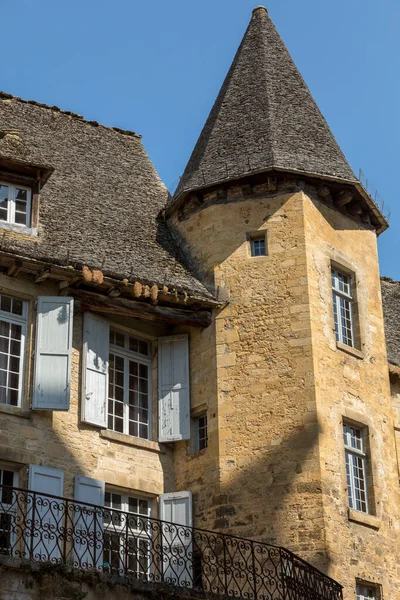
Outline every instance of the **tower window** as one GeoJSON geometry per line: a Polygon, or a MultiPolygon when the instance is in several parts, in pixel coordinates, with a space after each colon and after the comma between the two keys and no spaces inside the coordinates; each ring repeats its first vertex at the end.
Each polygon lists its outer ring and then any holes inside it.
{"type": "Polygon", "coordinates": [[[332,285],[333,303],[334,317],[336,340],[349,346],[354,347],[354,319],[353,315],[354,309],[354,300],[351,279],[351,275],[343,273],[332,267],[332,285]]]}
{"type": "Polygon", "coordinates": [[[249,234],[250,250],[252,257],[267,256],[266,237],[265,233],[260,234],[249,234]]]}
{"type": "Polygon", "coordinates": [[[343,431],[345,451],[346,468],[349,508],[365,513],[369,512],[367,492],[367,456],[365,450],[365,439],[364,430],[344,422],[343,427],[343,431]]]}

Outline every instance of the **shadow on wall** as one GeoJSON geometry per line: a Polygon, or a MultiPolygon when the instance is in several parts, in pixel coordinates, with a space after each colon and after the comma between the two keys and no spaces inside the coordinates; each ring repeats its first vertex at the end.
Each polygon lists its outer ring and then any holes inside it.
{"type": "Polygon", "coordinates": [[[309,426],[295,425],[292,431],[284,436],[279,445],[270,446],[253,459],[247,467],[221,486],[221,490],[226,496],[226,505],[216,510],[216,524],[233,533],[258,539],[264,542],[285,547],[311,562],[314,566],[327,573],[331,562],[325,544],[322,487],[318,451],[318,439],[319,427],[316,423],[309,426]]]}

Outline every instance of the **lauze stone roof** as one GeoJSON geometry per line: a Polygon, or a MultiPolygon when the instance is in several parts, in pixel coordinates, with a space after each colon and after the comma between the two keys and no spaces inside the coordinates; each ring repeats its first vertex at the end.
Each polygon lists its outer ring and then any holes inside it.
{"type": "Polygon", "coordinates": [[[158,215],[168,200],[168,192],[155,170],[138,135],[101,126],[94,122],[89,122],[76,115],[0,93],[0,158],[0,162],[5,159],[26,165],[43,165],[54,169],[41,191],[38,236],[3,233],[2,251],[62,265],[79,264],[102,269],[105,275],[167,285],[197,297],[210,298],[210,294],[185,266],[185,257],[181,256],[165,221],[158,215]],[[11,131],[13,135],[3,135],[11,131]]]}
{"type": "Polygon", "coordinates": [[[192,154],[175,194],[176,199],[197,188],[240,177],[255,172],[277,169],[331,177],[352,182],[357,181],[287,49],[271,21],[265,8],[259,7],[254,10],[252,19],[219,94],[192,154]]]}
{"type": "Polygon", "coordinates": [[[387,350],[388,358],[389,362],[400,367],[400,282],[392,280],[383,276],[381,279],[381,287],[383,307],[387,350]]]}

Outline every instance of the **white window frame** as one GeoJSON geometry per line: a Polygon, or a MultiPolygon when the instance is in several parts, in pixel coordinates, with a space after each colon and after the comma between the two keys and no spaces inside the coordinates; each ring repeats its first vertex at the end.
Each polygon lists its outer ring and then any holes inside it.
{"type": "MultiPolygon", "coordinates": [[[[118,515],[118,511],[126,514],[137,516],[144,519],[150,519],[152,515],[153,504],[152,499],[117,489],[105,487],[105,493],[116,494],[121,495],[121,508],[117,509],[105,506],[105,510],[110,512],[115,511],[118,515]],[[141,501],[142,500],[148,502],[148,514],[146,515],[129,511],[129,498],[141,501]]],[[[141,539],[147,542],[149,545],[147,560],[147,569],[143,576],[148,577],[151,572],[151,557],[152,547],[151,549],[152,539],[148,536],[144,535],[140,535],[140,530],[137,530],[138,535],[135,535],[135,529],[129,528],[133,535],[127,535],[126,528],[126,520],[123,526],[118,526],[111,517],[111,524],[104,523],[104,535],[116,536],[120,536],[120,550],[119,554],[120,560],[120,569],[124,574],[126,570],[122,560],[126,544],[126,539],[130,537],[137,540],[141,539]]],[[[136,576],[139,576],[139,572],[136,572],[136,576]]],[[[110,571],[111,573],[111,564],[109,564],[110,571]]]]}
{"type": "MultiPolygon", "coordinates": [[[[18,471],[11,467],[7,465],[0,464],[0,484],[3,484],[3,471],[11,471],[14,475],[12,488],[18,488],[19,480],[19,476],[18,471]]],[[[17,514],[17,502],[14,506],[2,503],[2,497],[0,497],[0,504],[2,508],[6,508],[6,512],[4,514],[9,514],[14,516],[14,522],[16,522],[17,514]]],[[[16,535],[15,531],[10,534],[10,547],[13,548],[15,553],[16,539],[16,535]]],[[[13,492],[13,498],[15,498],[15,492],[13,492]]],[[[3,513],[0,509],[0,513],[3,513]]],[[[10,551],[10,557],[12,554],[10,551]]],[[[4,488],[0,488],[1,490],[4,488]]]]}
{"type": "MultiPolygon", "coordinates": [[[[152,440],[152,429],[153,425],[152,410],[152,367],[151,346],[150,340],[140,336],[135,332],[114,327],[112,322],[110,322],[110,333],[115,332],[125,336],[124,349],[120,346],[109,344],[109,354],[122,357],[124,361],[124,394],[123,417],[123,434],[130,435],[130,437],[137,437],[140,439],[152,440]],[[141,364],[148,366],[148,438],[143,438],[129,434],[129,359],[141,364]],[[129,337],[133,337],[148,344],[149,352],[148,356],[129,350],[127,346],[127,341],[129,337]]],[[[107,429],[117,433],[121,433],[114,429],[110,429],[108,423],[109,410],[108,405],[109,399],[109,390],[107,390],[107,429]]]]}
{"type": "Polygon", "coordinates": [[[8,186],[9,190],[9,194],[7,212],[7,220],[0,219],[0,225],[6,223],[7,223],[16,227],[25,228],[29,228],[31,223],[31,207],[32,189],[24,185],[17,184],[4,181],[0,181],[0,185],[8,186]],[[16,188],[27,191],[26,216],[25,223],[16,223],[15,219],[16,207],[16,188]]]}
{"type": "Polygon", "coordinates": [[[337,341],[351,347],[355,347],[354,324],[354,309],[353,311],[354,299],[352,293],[352,275],[337,268],[332,265],[331,270],[332,289],[334,316],[336,312],[337,320],[337,325],[335,324],[335,333],[337,341]],[[347,304],[349,312],[350,330],[351,339],[348,338],[347,330],[343,325],[343,320],[345,317],[343,309],[341,305],[341,299],[347,304]],[[348,292],[340,289],[338,282],[343,277],[348,278],[348,292]]]}
{"type": "MultiPolygon", "coordinates": [[[[20,365],[19,375],[18,398],[17,406],[21,408],[23,401],[24,380],[25,372],[25,362],[26,346],[27,332],[28,310],[28,302],[17,297],[7,294],[0,294],[0,303],[2,295],[3,296],[18,300],[22,302],[22,315],[17,315],[0,309],[0,321],[4,321],[11,324],[15,324],[21,326],[21,344],[20,365]]],[[[8,403],[0,403],[0,407],[3,404],[9,406],[15,406],[8,403]]]]}
{"type": "Polygon", "coordinates": [[[343,423],[343,430],[345,454],[346,472],[349,506],[352,509],[365,514],[369,514],[369,504],[367,482],[367,455],[364,448],[365,428],[359,426],[355,426],[345,421],[343,423]],[[356,477],[354,473],[354,467],[359,468],[354,461],[361,461],[361,468],[362,480],[364,484],[365,502],[365,511],[362,506],[363,501],[357,497],[356,477]],[[351,434],[348,428],[350,428],[360,433],[359,442],[360,440],[360,448],[356,448],[351,445],[351,434]]]}
{"type": "Polygon", "coordinates": [[[194,448],[195,452],[200,452],[198,451],[205,450],[208,446],[208,417],[207,413],[205,413],[194,417],[193,421],[194,431],[194,448]],[[205,424],[206,434],[205,438],[206,442],[204,447],[200,449],[200,419],[202,419],[205,418],[205,424]]]}
{"type": "Polygon", "coordinates": [[[380,593],[379,589],[376,585],[372,584],[358,582],[356,586],[356,600],[380,600],[380,593]]]}

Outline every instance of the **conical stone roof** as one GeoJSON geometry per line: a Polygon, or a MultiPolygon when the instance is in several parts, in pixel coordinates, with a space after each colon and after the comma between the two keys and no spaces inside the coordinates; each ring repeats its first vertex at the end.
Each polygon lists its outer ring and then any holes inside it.
{"type": "Polygon", "coordinates": [[[317,105],[264,7],[259,7],[253,10],[252,18],[226,78],[196,145],[175,194],[175,199],[191,191],[225,181],[244,177],[248,174],[276,169],[356,182],[355,177],[317,105]]]}

